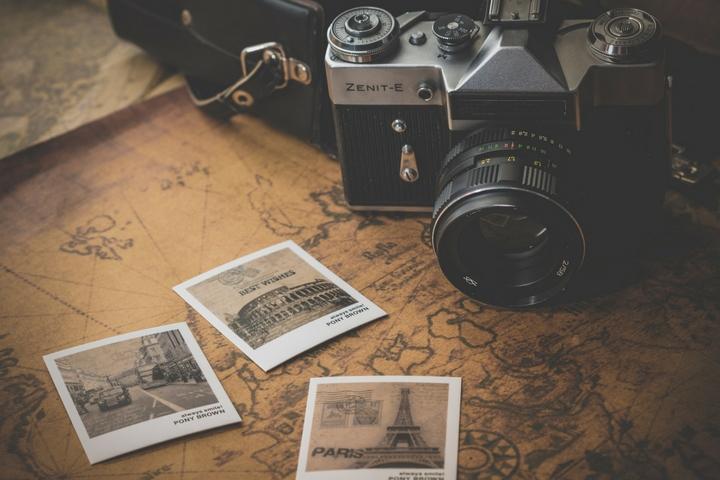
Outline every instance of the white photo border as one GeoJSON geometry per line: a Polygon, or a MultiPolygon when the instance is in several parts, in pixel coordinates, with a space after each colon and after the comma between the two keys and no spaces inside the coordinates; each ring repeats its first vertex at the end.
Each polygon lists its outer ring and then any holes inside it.
{"type": "Polygon", "coordinates": [[[240,422],[241,418],[218,379],[186,323],[182,322],[132,332],[107,338],[45,355],[43,358],[63,404],[90,463],[94,464],[139,449],[198,432],[234,423],[240,422]],[[218,402],[166,415],[111,431],[91,438],[88,434],[55,360],[74,354],[99,348],[108,345],[145,336],[175,330],[179,330],[202,373],[218,402]],[[218,405],[222,406],[224,413],[206,417],[201,420],[174,425],[173,422],[189,411],[209,408],[218,405]]]}
{"type": "Polygon", "coordinates": [[[371,321],[384,317],[388,314],[343,280],[294,242],[288,240],[257,251],[214,268],[175,286],[173,290],[252,360],[266,372],[292,358],[318,345],[371,321]],[[289,249],[310,266],[354,298],[356,303],[313,320],[282,335],[254,349],[240,337],[221,319],[214,314],[187,289],[225,271],[284,249],[289,249]],[[331,316],[348,309],[357,308],[358,304],[368,307],[367,311],[331,325],[325,325],[331,316]]]}
{"type": "Polygon", "coordinates": [[[461,377],[411,376],[346,376],[344,377],[333,377],[311,378],[310,381],[297,470],[296,480],[334,480],[338,478],[345,480],[386,480],[402,472],[418,470],[419,472],[433,470],[425,468],[419,469],[405,468],[341,470],[307,471],[307,463],[318,385],[325,384],[382,383],[435,383],[448,385],[448,396],[446,426],[446,434],[444,455],[443,480],[455,480],[457,476],[457,468],[459,441],[459,431],[461,396],[461,377]]]}

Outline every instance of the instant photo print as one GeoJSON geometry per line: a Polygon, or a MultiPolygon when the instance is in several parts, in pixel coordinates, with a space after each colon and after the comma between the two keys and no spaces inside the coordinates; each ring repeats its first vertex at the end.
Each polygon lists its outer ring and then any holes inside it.
{"type": "Polygon", "coordinates": [[[178,323],[117,336],[46,355],[44,360],[74,427],[90,462],[96,463],[132,451],[171,439],[241,421],[240,417],[185,323],[178,323]]]}
{"type": "Polygon", "coordinates": [[[178,285],[174,289],[179,295],[265,371],[323,342],[382,316],[386,313],[291,241],[286,241],[225,264],[178,285]]]}

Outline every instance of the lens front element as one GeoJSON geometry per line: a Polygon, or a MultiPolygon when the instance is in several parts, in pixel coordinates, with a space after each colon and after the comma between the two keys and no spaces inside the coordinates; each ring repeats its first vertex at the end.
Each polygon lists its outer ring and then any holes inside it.
{"type": "Polygon", "coordinates": [[[495,250],[504,254],[513,255],[530,253],[534,249],[547,240],[547,227],[523,212],[519,212],[514,208],[479,213],[473,216],[477,228],[482,235],[495,250]]]}
{"type": "Polygon", "coordinates": [[[551,137],[520,129],[490,128],[470,134],[447,155],[440,177],[439,188],[441,193],[436,203],[433,219],[433,245],[443,272],[456,287],[473,298],[487,304],[510,307],[530,306],[546,301],[564,290],[573,274],[581,265],[584,257],[585,243],[580,227],[561,197],[564,165],[570,160],[571,150],[566,145],[551,137]]]}

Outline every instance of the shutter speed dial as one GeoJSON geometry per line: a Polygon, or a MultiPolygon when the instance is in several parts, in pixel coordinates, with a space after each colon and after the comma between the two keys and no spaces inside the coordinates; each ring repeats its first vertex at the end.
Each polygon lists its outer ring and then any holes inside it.
{"type": "Polygon", "coordinates": [[[461,14],[448,14],[437,19],[433,25],[433,33],[437,39],[439,49],[447,53],[455,53],[460,51],[467,47],[478,31],[478,27],[475,23],[469,16],[461,14]]]}
{"type": "Polygon", "coordinates": [[[341,14],[333,21],[328,30],[328,41],[334,54],[343,60],[354,63],[369,63],[392,51],[397,44],[399,33],[399,27],[394,17],[387,11],[379,8],[369,7],[361,7],[348,10],[341,14]]]}
{"type": "Polygon", "coordinates": [[[641,10],[630,8],[620,8],[606,12],[595,20],[588,31],[588,39],[591,51],[594,55],[604,61],[612,63],[633,63],[651,60],[657,52],[658,42],[661,35],[659,22],[651,15],[641,10]]]}

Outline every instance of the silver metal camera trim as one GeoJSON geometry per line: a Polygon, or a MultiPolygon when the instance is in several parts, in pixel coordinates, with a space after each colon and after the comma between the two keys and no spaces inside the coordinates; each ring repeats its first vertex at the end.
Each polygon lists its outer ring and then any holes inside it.
{"type": "MultiPolygon", "coordinates": [[[[397,40],[397,36],[399,32],[399,20],[386,10],[378,7],[365,7],[361,6],[349,9],[339,14],[329,27],[327,31],[327,40],[329,48],[333,49],[335,54],[344,61],[354,63],[368,63],[378,59],[392,50],[397,40]],[[387,17],[391,20],[388,31],[384,37],[378,37],[373,44],[359,46],[355,49],[343,47],[344,40],[336,35],[333,27],[335,26],[337,21],[351,13],[362,10],[372,10],[376,10],[380,14],[387,17]],[[365,46],[364,50],[361,46],[365,46]]],[[[347,22],[344,28],[347,29],[347,22]]]]}
{"type": "MultiPolygon", "coordinates": [[[[466,50],[454,56],[441,52],[433,40],[421,45],[413,45],[408,41],[413,33],[422,32],[432,39],[432,21],[417,21],[420,12],[412,12],[415,22],[411,28],[401,28],[397,50],[390,56],[374,63],[360,64],[346,62],[335,56],[329,46],[325,57],[328,91],[332,102],[337,105],[355,105],[442,106],[446,108],[449,130],[464,130],[473,128],[479,121],[453,119],[448,95],[460,90],[478,76],[482,76],[482,71],[504,48],[501,42],[505,30],[500,27],[490,28],[477,22],[479,33],[466,50]],[[422,83],[432,84],[435,88],[434,96],[428,101],[419,98],[416,92],[422,83]],[[348,90],[348,84],[375,87],[375,91],[348,90]],[[404,86],[402,93],[387,87],[397,84],[404,86]]],[[[658,73],[665,71],[664,58],[653,62],[633,64],[617,64],[606,62],[593,55],[587,42],[588,20],[564,21],[558,31],[565,32],[556,36],[554,47],[563,74],[565,86],[560,83],[554,88],[540,88],[520,78],[509,90],[498,90],[498,93],[521,93],[541,96],[549,94],[572,94],[574,101],[576,128],[580,129],[580,112],[584,103],[591,106],[634,105],[653,105],[661,101],[665,93],[664,76],[658,73]]]]}
{"type": "Polygon", "coordinates": [[[611,9],[597,18],[588,29],[588,43],[591,53],[603,61],[614,63],[636,63],[653,50],[651,49],[661,35],[662,29],[657,19],[650,14],[641,9],[624,7],[611,9]],[[612,25],[621,19],[629,19],[637,25],[638,29],[632,36],[620,37],[610,31],[612,25]],[[601,28],[603,32],[598,32],[601,28]],[[650,52],[646,50],[650,48],[650,52]]]}

